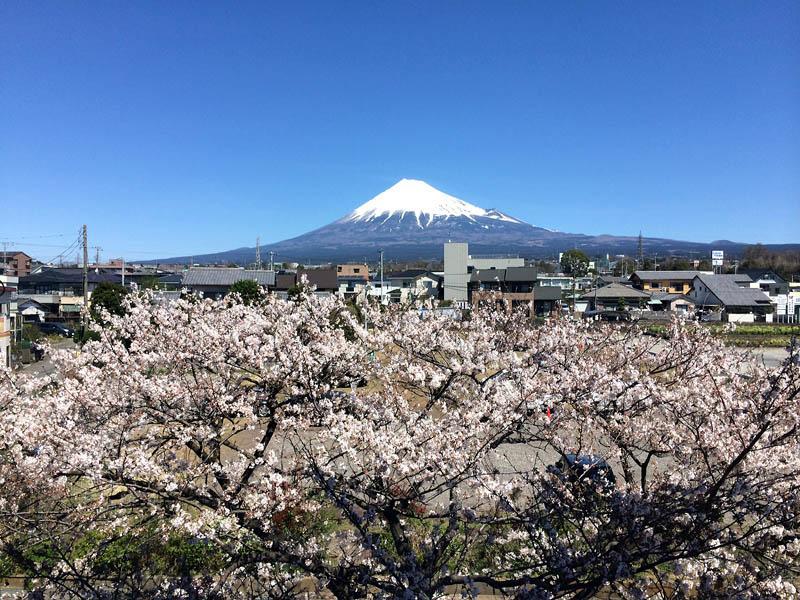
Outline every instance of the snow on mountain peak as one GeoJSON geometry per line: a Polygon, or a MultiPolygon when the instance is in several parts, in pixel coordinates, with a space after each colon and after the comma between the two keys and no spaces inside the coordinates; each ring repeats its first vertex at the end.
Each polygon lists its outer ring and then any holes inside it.
{"type": "Polygon", "coordinates": [[[403,179],[360,206],[342,220],[347,222],[368,221],[379,219],[386,220],[395,215],[414,214],[420,227],[424,226],[420,219],[421,215],[427,215],[426,226],[436,217],[466,217],[472,219],[477,216],[487,216],[486,210],[440,191],[421,180],[403,179]]]}

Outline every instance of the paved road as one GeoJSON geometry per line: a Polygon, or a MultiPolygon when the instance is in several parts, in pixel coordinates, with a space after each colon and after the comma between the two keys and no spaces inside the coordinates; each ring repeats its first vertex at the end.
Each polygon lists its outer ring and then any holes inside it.
{"type": "MultiPolygon", "coordinates": [[[[25,364],[20,367],[20,371],[30,375],[50,375],[55,372],[55,368],[50,358],[46,355],[41,361],[25,364]]],[[[52,348],[63,349],[77,349],[77,346],[72,339],[64,338],[50,338],[50,343],[52,348]]]]}
{"type": "Polygon", "coordinates": [[[783,361],[788,357],[788,350],[785,348],[735,348],[731,347],[730,350],[742,354],[744,357],[749,355],[764,363],[767,367],[774,368],[780,366],[783,361]]]}

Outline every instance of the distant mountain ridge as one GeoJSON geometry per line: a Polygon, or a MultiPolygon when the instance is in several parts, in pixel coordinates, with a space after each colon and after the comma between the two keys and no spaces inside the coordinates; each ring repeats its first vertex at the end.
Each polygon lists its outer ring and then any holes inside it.
{"type": "MultiPolygon", "coordinates": [[[[442,259],[442,244],[448,240],[470,242],[470,253],[510,253],[532,258],[551,256],[576,246],[591,255],[610,254],[634,255],[638,249],[638,236],[590,235],[565,233],[530,224],[493,208],[485,209],[445,193],[420,180],[403,179],[334,222],[299,236],[262,247],[262,259],[268,251],[274,252],[277,261],[317,262],[330,261],[374,261],[376,251],[383,249],[388,260],[442,259]]],[[[725,240],[709,243],[702,243],[656,238],[643,238],[643,245],[647,256],[695,253],[700,257],[709,255],[711,249],[722,250],[729,255],[739,255],[746,245],[725,240]]],[[[151,260],[147,263],[185,263],[191,259],[201,263],[252,263],[255,259],[255,248],[245,247],[218,253],[151,260]]],[[[800,244],[768,245],[772,249],[800,249],[800,244]]]]}

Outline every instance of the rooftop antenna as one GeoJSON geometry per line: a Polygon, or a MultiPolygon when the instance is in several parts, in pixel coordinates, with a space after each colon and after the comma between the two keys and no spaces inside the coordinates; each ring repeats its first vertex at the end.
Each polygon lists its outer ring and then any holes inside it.
{"type": "Polygon", "coordinates": [[[260,236],[257,236],[256,243],[256,256],[255,254],[256,268],[257,270],[261,270],[262,266],[261,260],[260,245],[260,236]]]}

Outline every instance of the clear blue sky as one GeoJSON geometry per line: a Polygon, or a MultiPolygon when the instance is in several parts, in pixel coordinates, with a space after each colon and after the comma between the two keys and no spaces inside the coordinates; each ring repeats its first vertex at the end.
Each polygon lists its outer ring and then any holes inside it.
{"type": "Polygon", "coordinates": [[[292,237],[336,219],[403,177],[418,178],[473,203],[498,208],[534,224],[572,232],[661,236],[704,241],[724,238],[747,242],[800,242],[800,2],[553,2],[284,2],[5,2],[0,3],[0,205],[4,207],[0,239],[24,240],[38,257],[49,258],[85,221],[104,256],[144,257],[217,251],[292,237]]]}

